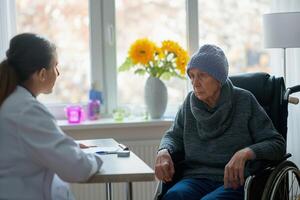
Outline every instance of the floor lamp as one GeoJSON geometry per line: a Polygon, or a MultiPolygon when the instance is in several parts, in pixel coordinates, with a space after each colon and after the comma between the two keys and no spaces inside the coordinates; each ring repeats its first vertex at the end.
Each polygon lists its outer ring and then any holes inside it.
{"type": "Polygon", "coordinates": [[[283,13],[278,13],[264,14],[263,17],[264,44],[266,48],[283,48],[284,58],[283,62],[284,64],[284,79],[286,82],[286,48],[300,48],[300,12],[281,12],[283,13]]]}

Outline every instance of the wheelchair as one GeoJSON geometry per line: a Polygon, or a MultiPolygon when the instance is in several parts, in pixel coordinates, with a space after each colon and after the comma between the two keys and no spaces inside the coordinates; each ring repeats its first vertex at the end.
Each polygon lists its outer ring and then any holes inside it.
{"type": "MultiPolygon", "coordinates": [[[[292,155],[288,153],[281,160],[274,162],[275,161],[260,160],[250,161],[246,163],[246,167],[249,169],[250,173],[245,182],[244,189],[244,200],[290,200],[300,200],[300,172],[297,166],[293,162],[286,160],[292,155]]],[[[281,77],[270,76],[269,74],[260,72],[258,73],[250,73],[232,76],[229,77],[233,84],[238,87],[248,90],[253,94],[269,116],[278,132],[287,140],[287,128],[288,106],[289,102],[297,104],[297,99],[291,97],[289,95],[300,91],[300,85],[285,89],[284,79],[281,77]]],[[[184,152],[177,152],[171,155],[175,168],[175,173],[173,177],[173,181],[168,183],[159,182],[157,186],[154,198],[156,200],[160,200],[167,191],[170,188],[178,181],[182,178],[182,173],[183,169],[181,164],[184,159],[184,152]]]]}

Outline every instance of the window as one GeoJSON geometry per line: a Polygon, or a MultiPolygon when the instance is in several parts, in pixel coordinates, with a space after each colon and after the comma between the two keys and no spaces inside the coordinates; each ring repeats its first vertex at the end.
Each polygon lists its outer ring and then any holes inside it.
{"type": "MultiPolygon", "coordinates": [[[[115,1],[116,13],[116,18],[117,66],[120,66],[124,61],[127,56],[127,53],[130,46],[136,39],[143,38],[149,38],[159,45],[164,40],[173,40],[179,43],[182,47],[186,49],[186,17],[185,0],[172,1],[150,0],[123,0],[121,1],[115,1]]],[[[145,109],[144,106],[144,87],[147,77],[147,73],[144,76],[136,75],[131,71],[129,72],[122,72],[117,74],[118,90],[118,100],[119,106],[124,106],[130,109],[132,114],[141,114],[133,112],[140,112],[145,109]]],[[[168,81],[164,81],[168,89],[168,104],[167,113],[173,110],[177,111],[178,107],[184,100],[186,93],[186,81],[175,78],[173,78],[168,81]]]]}
{"type": "MultiPolygon", "coordinates": [[[[269,56],[262,48],[262,14],[269,11],[271,0],[264,0],[252,1],[218,0],[214,1],[196,0],[163,1],[159,0],[131,0],[113,1],[97,0],[81,1],[71,0],[50,2],[45,0],[36,1],[24,0],[16,0],[17,32],[37,32],[48,37],[57,44],[60,64],[61,75],[58,79],[54,93],[50,96],[40,98],[45,102],[55,103],[86,102],[88,98],[88,93],[91,83],[95,84],[97,89],[102,90],[104,94],[104,112],[109,114],[118,106],[130,109],[132,115],[141,115],[145,111],[144,98],[144,87],[147,76],[141,76],[128,72],[117,73],[117,69],[126,58],[129,47],[136,39],[147,37],[159,44],[162,40],[169,39],[176,41],[191,52],[197,51],[198,47],[206,43],[213,43],[223,48],[229,60],[231,74],[254,71],[270,71],[269,62],[269,56]]],[[[186,96],[188,81],[174,78],[165,82],[168,88],[168,107],[165,116],[174,115],[186,96]]]]}
{"type": "Polygon", "coordinates": [[[57,45],[57,49],[58,55],[60,76],[57,80],[57,82],[53,92],[51,95],[41,95],[40,98],[44,103],[73,103],[86,102],[88,99],[88,90],[90,87],[90,77],[89,73],[90,67],[89,38],[89,24],[88,1],[78,1],[74,0],[60,1],[52,1],[42,0],[38,1],[24,0],[16,0],[17,26],[17,32],[32,32],[39,33],[47,37],[57,45]]]}
{"type": "Polygon", "coordinates": [[[262,41],[263,41],[262,26],[262,14],[266,13],[270,10],[271,0],[259,0],[255,1],[247,0],[240,1],[232,0],[223,0],[211,1],[199,0],[198,8],[199,10],[199,40],[202,45],[205,43],[212,43],[217,45],[224,49],[226,55],[227,55],[230,66],[229,70],[230,74],[258,71],[270,72],[269,55],[263,48],[262,41]]]}

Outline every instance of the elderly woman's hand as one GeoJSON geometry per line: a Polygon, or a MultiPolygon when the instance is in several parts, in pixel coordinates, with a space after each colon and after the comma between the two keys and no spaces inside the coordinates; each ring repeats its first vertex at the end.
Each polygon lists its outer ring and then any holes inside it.
{"type": "Polygon", "coordinates": [[[171,157],[167,149],[163,149],[159,151],[156,158],[155,167],[155,174],[158,179],[163,181],[166,182],[172,181],[172,178],[175,172],[173,162],[171,157]]]}
{"type": "Polygon", "coordinates": [[[255,154],[251,149],[247,147],[235,153],[231,159],[227,164],[225,167],[224,176],[224,187],[226,188],[230,187],[234,189],[236,189],[244,184],[244,171],[245,163],[247,160],[251,160],[255,158],[255,154]]]}

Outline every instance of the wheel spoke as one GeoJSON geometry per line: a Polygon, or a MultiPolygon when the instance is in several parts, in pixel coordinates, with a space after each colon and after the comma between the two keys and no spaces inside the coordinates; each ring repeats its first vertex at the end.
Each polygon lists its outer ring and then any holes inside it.
{"type": "Polygon", "coordinates": [[[298,188],[299,190],[299,179],[297,178],[297,174],[294,175],[296,176],[295,179],[297,179],[298,185],[296,187],[295,200],[296,200],[300,199],[300,196],[298,188]]]}
{"type": "Polygon", "coordinates": [[[293,199],[293,194],[294,196],[293,191],[293,185],[294,181],[293,177],[293,173],[291,171],[290,177],[291,175],[291,179],[293,179],[291,185],[291,192],[292,190],[291,195],[291,199],[293,199]]]}
{"type": "MultiPolygon", "coordinates": [[[[295,179],[294,177],[291,184],[291,188],[288,190],[291,190],[293,186],[293,184],[295,180],[295,179]]],[[[293,177],[292,175],[294,174],[290,175],[293,177]]]]}

